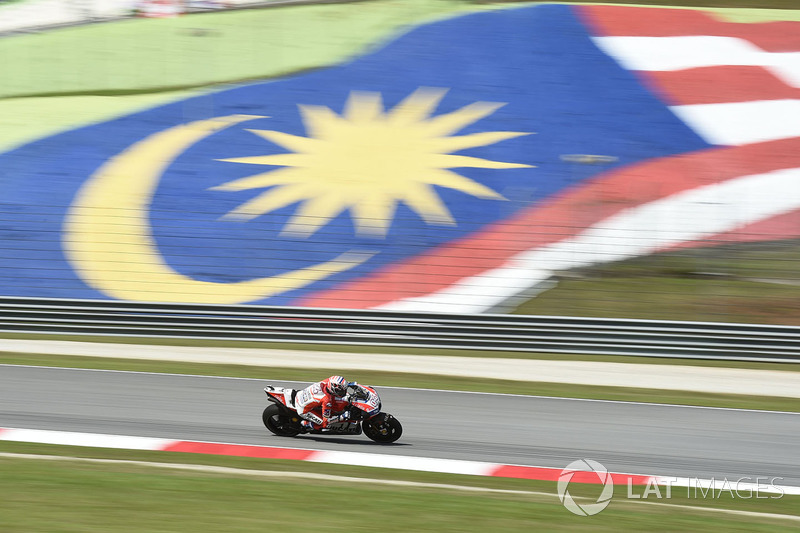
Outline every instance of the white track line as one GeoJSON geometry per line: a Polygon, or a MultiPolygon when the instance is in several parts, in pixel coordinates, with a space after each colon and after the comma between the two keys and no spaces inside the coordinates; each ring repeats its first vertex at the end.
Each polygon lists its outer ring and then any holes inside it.
{"type": "MultiPolygon", "coordinates": [[[[531,395],[443,389],[434,389],[394,386],[374,385],[382,389],[461,394],[482,395],[540,399],[619,404],[631,404],[661,407],[733,411],[794,415],[800,415],[800,412],[707,406],[618,400],[596,399],[573,397],[564,397],[540,395],[531,395]]],[[[273,382],[307,384],[311,381],[302,381],[282,379],[258,378],[188,374],[102,369],[89,369],[69,367],[34,365],[20,365],[0,363],[0,367],[6,366],[13,367],[78,371],[119,373],[126,374],[149,374],[161,376],[169,376],[193,378],[203,378],[248,381],[253,381],[265,384],[273,382]]]]}

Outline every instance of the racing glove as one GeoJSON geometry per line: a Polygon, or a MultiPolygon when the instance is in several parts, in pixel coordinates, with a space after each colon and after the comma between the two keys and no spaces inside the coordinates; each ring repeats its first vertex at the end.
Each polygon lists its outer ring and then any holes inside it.
{"type": "Polygon", "coordinates": [[[349,420],[350,416],[350,411],[346,411],[341,414],[330,418],[328,423],[343,422],[349,420]]]}

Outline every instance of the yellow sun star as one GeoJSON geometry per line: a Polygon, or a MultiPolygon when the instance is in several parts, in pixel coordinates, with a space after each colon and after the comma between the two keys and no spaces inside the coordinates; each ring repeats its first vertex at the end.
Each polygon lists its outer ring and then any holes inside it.
{"type": "Polygon", "coordinates": [[[341,117],[325,106],[299,105],[308,138],[270,130],[248,130],[253,133],[290,151],[282,154],[226,159],[222,161],[285,167],[235,180],[212,188],[216,190],[235,191],[270,187],[266,191],[228,213],[227,218],[249,219],[302,201],[283,232],[307,238],[344,210],[350,210],[357,232],[384,236],[391,222],[397,202],[403,202],[429,224],[454,225],[454,219],[432,186],[446,187],[481,198],[503,200],[502,196],[490,188],[447,169],[462,167],[501,169],[525,168],[531,165],[493,161],[450,153],[470,148],[488,145],[527,134],[523,132],[492,131],[459,136],[450,135],[491,114],[504,104],[477,102],[446,114],[431,116],[447,90],[420,88],[389,111],[384,111],[380,93],[351,93],[341,117]]]}

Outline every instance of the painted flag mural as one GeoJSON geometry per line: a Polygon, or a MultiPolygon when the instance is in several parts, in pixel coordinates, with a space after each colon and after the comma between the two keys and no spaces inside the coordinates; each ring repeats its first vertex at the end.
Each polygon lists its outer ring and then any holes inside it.
{"type": "Polygon", "coordinates": [[[422,26],[349,63],[278,80],[237,86],[43,139],[1,155],[0,285],[4,295],[222,304],[255,304],[459,312],[491,311],[541,290],[556,271],[711,243],[789,239],[800,235],[800,22],[742,23],[724,22],[704,11],[606,6],[540,5],[471,14],[422,26]]]}

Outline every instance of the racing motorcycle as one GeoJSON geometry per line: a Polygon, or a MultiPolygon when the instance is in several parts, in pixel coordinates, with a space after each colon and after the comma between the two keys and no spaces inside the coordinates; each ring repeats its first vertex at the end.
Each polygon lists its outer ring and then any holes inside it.
{"type": "Polygon", "coordinates": [[[268,385],[264,390],[271,404],[264,409],[262,417],[263,423],[269,431],[278,436],[294,437],[302,433],[333,435],[359,435],[363,432],[370,439],[379,443],[393,443],[402,436],[402,426],[396,418],[389,414],[381,411],[381,400],[374,387],[355,384],[351,384],[347,391],[347,401],[337,399],[334,403],[333,410],[337,414],[349,412],[349,419],[331,423],[323,430],[306,430],[301,425],[301,419],[296,410],[294,401],[299,390],[268,385]]]}

